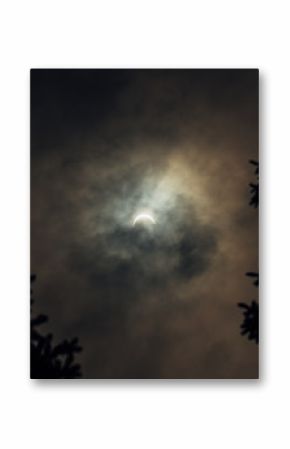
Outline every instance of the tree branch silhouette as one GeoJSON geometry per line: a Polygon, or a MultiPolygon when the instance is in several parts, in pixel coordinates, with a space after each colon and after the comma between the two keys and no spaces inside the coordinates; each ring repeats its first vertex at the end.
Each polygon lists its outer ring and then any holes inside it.
{"type": "MultiPolygon", "coordinates": [[[[30,377],[33,379],[73,379],[82,377],[80,364],[75,363],[75,354],[81,351],[82,349],[79,345],[77,337],[71,340],[65,340],[57,344],[53,344],[53,336],[51,333],[47,334],[42,334],[37,328],[48,321],[48,317],[41,314],[35,317],[31,317],[31,330],[30,328],[31,338],[30,367],[30,377]]],[[[31,275],[31,284],[36,280],[36,275],[31,275]]],[[[34,303],[33,299],[31,297],[31,305],[34,303]]],[[[31,288],[31,296],[33,292],[31,288]]]]}
{"type": "MultiPolygon", "coordinates": [[[[254,340],[258,345],[259,341],[259,305],[257,301],[254,300],[249,304],[242,302],[238,302],[238,307],[243,309],[244,320],[240,326],[241,331],[241,335],[246,335],[249,340],[254,340]]],[[[259,205],[259,162],[250,159],[249,163],[255,166],[255,174],[257,178],[256,183],[250,183],[250,193],[251,197],[249,205],[257,209],[259,205]]],[[[246,275],[253,278],[253,285],[258,288],[259,285],[259,273],[255,272],[247,272],[246,275]]]]}
{"type": "Polygon", "coordinates": [[[255,170],[255,174],[257,179],[256,183],[250,183],[249,185],[250,189],[251,197],[249,204],[255,208],[258,208],[259,204],[259,164],[257,161],[251,160],[248,162],[250,163],[256,167],[255,170]]]}
{"type": "MultiPolygon", "coordinates": [[[[242,302],[238,303],[238,306],[243,309],[244,319],[240,327],[241,329],[241,335],[247,335],[249,340],[254,340],[257,344],[259,341],[259,306],[257,302],[253,300],[250,305],[242,302]]],[[[256,279],[252,282],[257,288],[259,285],[259,273],[249,272],[245,274],[256,279]]]]}

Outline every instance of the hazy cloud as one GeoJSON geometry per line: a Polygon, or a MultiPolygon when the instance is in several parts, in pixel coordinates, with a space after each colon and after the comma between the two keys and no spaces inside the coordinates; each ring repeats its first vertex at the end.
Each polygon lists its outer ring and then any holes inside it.
{"type": "Polygon", "coordinates": [[[235,304],[256,293],[244,276],[244,272],[257,267],[257,215],[248,206],[248,184],[252,175],[247,159],[257,157],[258,128],[257,75],[256,71],[36,71],[32,72],[32,270],[39,275],[35,287],[37,308],[49,314],[55,334],[61,336],[78,335],[84,348],[83,356],[84,374],[88,377],[254,377],[257,373],[257,349],[239,336],[240,317],[235,304]],[[139,211],[150,211],[156,220],[156,225],[132,227],[132,220],[139,211]]]}

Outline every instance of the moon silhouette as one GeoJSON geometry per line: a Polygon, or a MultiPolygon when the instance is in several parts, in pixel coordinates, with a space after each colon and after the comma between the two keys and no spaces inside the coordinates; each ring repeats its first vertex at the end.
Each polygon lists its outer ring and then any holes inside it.
{"type": "Polygon", "coordinates": [[[135,224],[142,221],[147,222],[145,221],[153,223],[151,224],[156,224],[156,222],[153,217],[149,214],[141,213],[143,214],[138,214],[135,218],[133,222],[133,226],[135,226],[135,224]]]}

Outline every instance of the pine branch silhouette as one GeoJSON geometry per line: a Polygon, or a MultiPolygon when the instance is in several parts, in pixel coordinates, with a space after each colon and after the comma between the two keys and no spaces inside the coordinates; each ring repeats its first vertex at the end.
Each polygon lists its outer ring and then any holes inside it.
{"type": "MultiPolygon", "coordinates": [[[[41,314],[35,317],[31,317],[31,339],[30,368],[30,377],[33,379],[73,379],[82,377],[80,364],[75,363],[75,354],[81,351],[82,349],[79,344],[77,338],[70,340],[65,340],[55,345],[53,342],[53,336],[51,333],[44,335],[37,328],[48,321],[48,317],[41,314]]],[[[31,275],[31,284],[36,280],[36,275],[31,275]]],[[[34,303],[33,299],[31,297],[31,305],[34,303]]],[[[31,296],[33,292],[31,289],[31,296]]]]}
{"type": "Polygon", "coordinates": [[[253,302],[249,305],[245,303],[238,303],[239,307],[244,309],[244,320],[240,327],[241,329],[241,335],[247,335],[249,340],[254,340],[257,344],[259,341],[259,309],[258,305],[256,301],[251,301],[253,302]]]}
{"type": "MultiPolygon", "coordinates": [[[[243,302],[238,302],[238,307],[243,309],[244,320],[240,326],[241,331],[241,335],[247,336],[249,340],[254,340],[258,345],[259,341],[259,305],[257,301],[253,300],[250,304],[243,302]]],[[[258,208],[259,204],[259,162],[250,159],[249,163],[255,166],[255,174],[257,178],[257,183],[254,184],[252,183],[249,184],[251,197],[249,205],[255,207],[253,208],[258,208]]],[[[246,276],[253,278],[253,284],[255,287],[259,287],[259,273],[255,272],[247,272],[246,276]]]]}
{"type": "MultiPolygon", "coordinates": [[[[259,306],[257,302],[253,300],[250,305],[242,302],[238,303],[238,307],[243,309],[244,320],[240,326],[241,330],[241,335],[247,335],[249,340],[254,340],[257,344],[259,341],[259,306]]],[[[254,272],[247,272],[246,275],[254,278],[253,284],[257,287],[259,286],[259,274],[254,272]]]]}
{"type": "Polygon", "coordinates": [[[251,197],[249,204],[255,208],[258,208],[259,204],[259,164],[257,161],[251,160],[248,162],[250,163],[256,167],[254,172],[257,178],[257,182],[255,183],[251,183],[249,184],[251,197]]]}

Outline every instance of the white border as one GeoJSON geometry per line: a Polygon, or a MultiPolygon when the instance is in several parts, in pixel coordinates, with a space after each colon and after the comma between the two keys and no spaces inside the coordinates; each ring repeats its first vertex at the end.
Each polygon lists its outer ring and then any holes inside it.
{"type": "Polygon", "coordinates": [[[26,446],[45,449],[90,447],[113,448],[182,448],[186,447],[236,449],[269,446],[284,448],[289,447],[288,421],[289,385],[289,326],[290,308],[289,285],[289,160],[289,21],[288,2],[280,0],[274,3],[246,0],[242,2],[186,1],[106,1],[104,5],[97,1],[43,1],[2,1],[0,16],[1,49],[0,94],[1,131],[0,135],[1,171],[1,314],[1,419],[0,446],[6,449],[26,446]],[[112,382],[50,383],[46,385],[28,380],[29,245],[29,72],[32,67],[260,67],[261,87],[261,231],[262,369],[262,380],[257,382],[112,382]]]}

